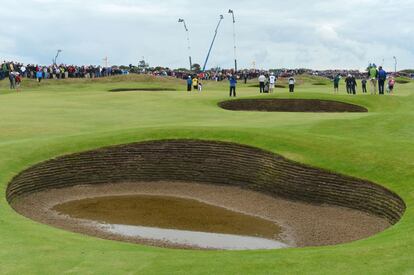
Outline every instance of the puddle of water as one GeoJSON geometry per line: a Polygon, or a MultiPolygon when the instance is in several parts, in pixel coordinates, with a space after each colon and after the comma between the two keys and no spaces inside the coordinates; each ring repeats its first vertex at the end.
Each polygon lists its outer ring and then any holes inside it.
{"type": "Polygon", "coordinates": [[[278,241],[263,238],[223,234],[199,232],[180,230],[154,228],[138,226],[117,225],[101,225],[102,228],[108,232],[128,237],[139,237],[139,238],[155,240],[169,243],[208,249],[233,250],[246,250],[269,249],[279,249],[288,247],[287,245],[278,241]]]}
{"type": "Polygon", "coordinates": [[[100,197],[68,202],[56,206],[52,209],[73,218],[90,220],[102,224],[106,224],[105,229],[111,232],[125,236],[168,241],[168,242],[189,245],[205,248],[226,249],[270,249],[285,247],[283,243],[277,242],[281,229],[278,225],[273,222],[260,218],[240,213],[194,200],[167,196],[134,195],[132,196],[122,196],[100,197]]]}

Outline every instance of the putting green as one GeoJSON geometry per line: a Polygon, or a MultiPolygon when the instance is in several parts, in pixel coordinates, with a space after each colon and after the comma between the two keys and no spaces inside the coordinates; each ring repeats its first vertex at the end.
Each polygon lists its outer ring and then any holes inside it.
{"type": "Polygon", "coordinates": [[[231,112],[219,108],[216,104],[228,98],[227,83],[204,83],[205,91],[201,94],[175,91],[138,93],[134,92],[108,93],[108,89],[158,87],[184,89],[186,83],[175,80],[129,76],[98,80],[46,81],[40,85],[31,81],[23,83],[23,92],[19,94],[6,91],[7,81],[0,82],[0,187],[3,194],[0,201],[0,274],[31,274],[84,273],[111,274],[139,273],[152,274],[196,273],[213,274],[277,273],[336,274],[342,273],[369,274],[408,274],[414,272],[414,123],[414,83],[396,86],[396,96],[373,97],[369,95],[347,96],[342,85],[342,94],[333,96],[331,87],[311,85],[321,80],[308,77],[301,78],[295,95],[289,95],[286,89],[276,89],[276,95],[257,96],[257,88],[239,85],[238,97],[314,98],[338,100],[367,107],[370,113],[285,113],[231,112]],[[5,196],[7,185],[15,175],[34,164],[58,156],[113,145],[149,140],[184,138],[227,141],[254,146],[280,154],[292,160],[375,182],[392,190],[402,197],[408,206],[401,222],[384,232],[365,240],[338,246],[268,251],[232,252],[226,251],[193,251],[164,249],[103,240],[68,232],[37,223],[19,215],[8,205],[5,196]]]}

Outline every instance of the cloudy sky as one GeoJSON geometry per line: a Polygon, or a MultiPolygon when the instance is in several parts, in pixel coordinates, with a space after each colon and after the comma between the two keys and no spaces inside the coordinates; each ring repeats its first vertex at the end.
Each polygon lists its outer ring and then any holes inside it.
{"type": "Polygon", "coordinates": [[[176,68],[188,66],[187,42],[184,27],[176,21],[184,17],[190,30],[193,61],[203,64],[220,15],[225,14],[208,66],[232,67],[233,61],[232,19],[227,13],[229,7],[235,11],[239,67],[252,67],[254,61],[257,68],[303,67],[320,69],[333,68],[364,68],[370,61],[382,65],[391,70],[394,66],[393,55],[398,57],[399,68],[414,68],[414,0],[302,0],[248,0],[227,1],[215,0],[204,1],[192,0],[161,0],[155,1],[135,0],[15,0],[1,2],[0,17],[3,23],[0,29],[0,59],[20,61],[27,63],[50,63],[57,49],[63,49],[60,61],[69,64],[102,64],[104,56],[108,56],[111,64],[136,64],[143,56],[152,65],[162,65],[176,68]]]}

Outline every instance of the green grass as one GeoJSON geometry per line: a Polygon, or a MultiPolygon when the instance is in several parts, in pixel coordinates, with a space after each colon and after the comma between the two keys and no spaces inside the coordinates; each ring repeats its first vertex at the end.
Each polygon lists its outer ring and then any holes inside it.
{"type": "Polygon", "coordinates": [[[396,96],[373,97],[369,95],[347,96],[342,85],[340,94],[334,96],[331,85],[312,85],[321,81],[307,76],[299,79],[296,95],[289,95],[287,89],[278,88],[275,95],[258,96],[258,89],[250,86],[256,83],[239,84],[238,97],[260,97],[336,99],[365,106],[371,111],[366,114],[333,114],[234,112],[218,109],[217,103],[228,98],[227,83],[205,82],[205,93],[188,95],[183,81],[146,77],[128,76],[97,80],[81,80],[47,81],[40,84],[25,80],[20,94],[8,92],[6,81],[0,82],[0,186],[3,195],[0,199],[0,274],[117,274],[180,274],[196,273],[203,274],[407,274],[414,274],[414,83],[396,86],[396,96]],[[5,191],[8,183],[17,173],[39,162],[61,155],[105,146],[147,140],[173,138],[190,138],[229,141],[255,146],[281,154],[293,160],[379,183],[398,193],[407,203],[407,211],[400,223],[382,233],[367,239],[339,246],[263,251],[236,252],[171,250],[103,240],[68,232],[37,223],[17,214],[6,202],[5,191]],[[175,92],[135,92],[109,93],[110,88],[164,87],[184,90],[175,92]]]}
{"type": "Polygon", "coordinates": [[[397,84],[407,84],[412,82],[413,80],[409,78],[405,77],[397,77],[395,80],[397,84]]]}

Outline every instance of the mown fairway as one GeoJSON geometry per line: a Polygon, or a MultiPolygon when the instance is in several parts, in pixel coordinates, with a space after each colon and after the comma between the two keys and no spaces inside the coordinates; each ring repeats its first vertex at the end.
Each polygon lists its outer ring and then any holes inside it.
{"type": "MultiPolygon", "coordinates": [[[[6,81],[0,82],[0,184],[2,195],[0,201],[0,274],[58,274],[62,273],[91,274],[137,273],[156,274],[193,273],[216,274],[268,273],[361,274],[414,274],[414,83],[397,85],[395,96],[376,97],[368,95],[347,96],[342,85],[340,95],[334,96],[331,85],[318,85],[322,80],[305,77],[301,79],[294,98],[334,99],[366,106],[370,112],[358,114],[264,113],[256,112],[233,112],[220,109],[216,103],[228,99],[228,83],[206,83],[204,93],[188,95],[183,81],[145,77],[129,76],[93,81],[89,80],[53,81],[38,84],[27,80],[23,82],[23,93],[9,93],[6,81]],[[269,251],[220,252],[172,250],[108,241],[80,235],[38,224],[14,212],[4,198],[8,182],[21,171],[37,163],[57,156],[112,145],[139,141],[173,138],[186,138],[228,141],[255,146],[281,154],[290,159],[337,172],[370,180],[385,186],[398,193],[407,203],[407,211],[401,222],[387,231],[368,239],[340,246],[269,251]],[[108,89],[125,88],[148,88],[152,87],[175,88],[181,91],[109,93],[108,89]]],[[[258,96],[258,89],[239,83],[238,97],[273,97],[269,95],[258,96]]],[[[288,90],[277,88],[274,97],[289,98],[288,90]]]]}

